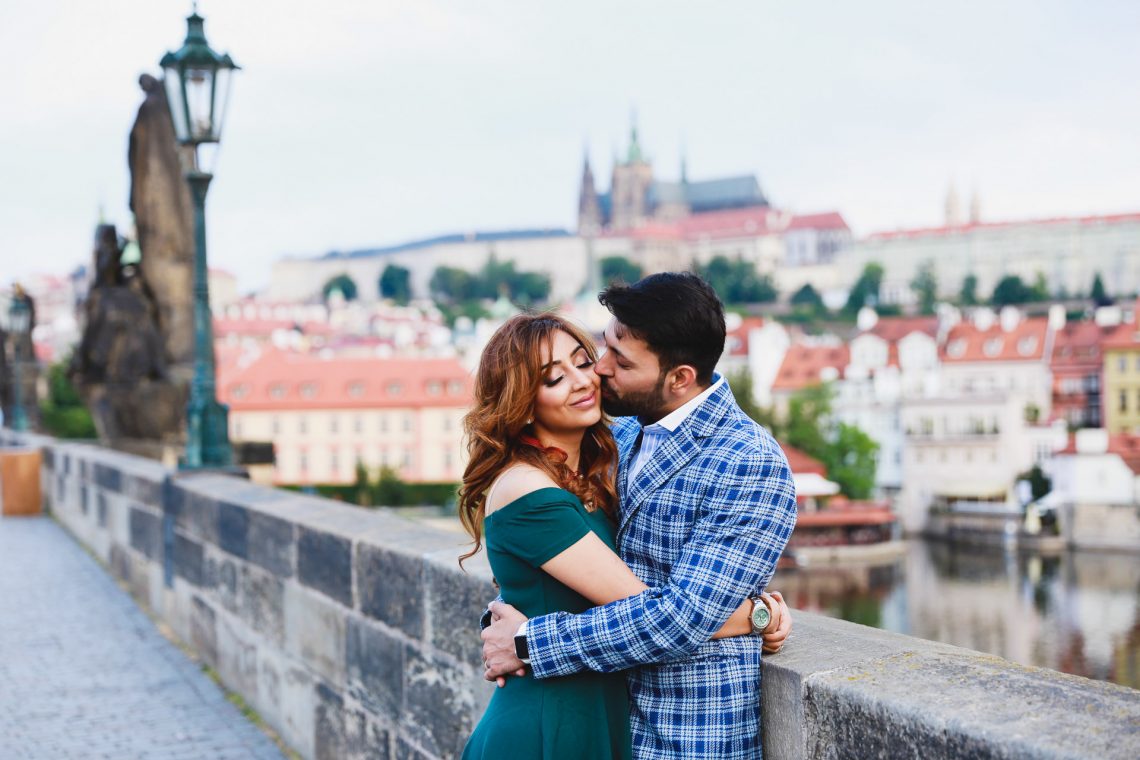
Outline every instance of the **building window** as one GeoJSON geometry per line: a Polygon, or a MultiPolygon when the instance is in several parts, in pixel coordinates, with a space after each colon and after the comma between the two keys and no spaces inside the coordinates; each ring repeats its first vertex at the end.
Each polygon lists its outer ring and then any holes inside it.
{"type": "Polygon", "coordinates": [[[307,452],[301,451],[298,456],[298,461],[299,469],[303,472],[307,470],[308,466],[307,452]]]}
{"type": "Polygon", "coordinates": [[[1126,391],[1122,390],[1119,393],[1119,412],[1127,412],[1127,395],[1126,391]]]}
{"type": "Polygon", "coordinates": [[[241,439],[242,435],[242,424],[240,420],[235,420],[233,426],[234,431],[233,436],[236,439],[241,439]]]}
{"type": "Polygon", "coordinates": [[[278,416],[274,416],[271,421],[271,426],[272,434],[276,435],[280,433],[280,420],[278,416]]]}
{"type": "Polygon", "coordinates": [[[270,398],[278,399],[283,398],[285,394],[285,386],[279,383],[275,383],[270,386],[269,391],[270,398]]]}
{"type": "Polygon", "coordinates": [[[388,430],[388,420],[386,414],[381,413],[379,417],[379,429],[381,433],[386,433],[388,430]]]}
{"type": "Polygon", "coordinates": [[[412,449],[404,449],[403,454],[403,467],[406,469],[411,468],[412,464],[412,449]]]}
{"type": "Polygon", "coordinates": [[[1019,354],[1027,357],[1033,354],[1037,346],[1037,336],[1027,336],[1018,341],[1017,347],[1019,354]]]}
{"type": "Polygon", "coordinates": [[[463,383],[457,380],[453,380],[448,383],[448,392],[450,395],[457,396],[462,394],[463,390],[463,383]]]}
{"type": "Polygon", "coordinates": [[[298,432],[301,434],[307,434],[307,418],[302,414],[298,419],[298,432]]]}
{"type": "Polygon", "coordinates": [[[306,398],[313,398],[316,394],[316,385],[313,383],[302,383],[299,390],[301,397],[306,398]]]}
{"type": "Polygon", "coordinates": [[[361,415],[356,415],[353,419],[353,432],[358,434],[363,432],[363,419],[361,415]]]}
{"type": "Polygon", "coordinates": [[[231,392],[232,397],[236,399],[245,398],[249,393],[249,386],[246,384],[239,384],[234,386],[231,392]]]}
{"type": "Polygon", "coordinates": [[[948,355],[953,358],[959,358],[965,355],[967,345],[967,341],[963,338],[957,338],[949,343],[946,350],[948,355]]]}
{"type": "Polygon", "coordinates": [[[450,416],[445,414],[442,420],[442,428],[444,432],[450,432],[452,429],[452,420],[450,416]]]}
{"type": "Polygon", "coordinates": [[[983,345],[983,353],[988,357],[993,357],[997,356],[1001,353],[1004,341],[1001,337],[995,337],[985,341],[983,345]]]}
{"type": "Polygon", "coordinates": [[[1118,371],[1123,374],[1127,372],[1127,358],[1124,356],[1120,356],[1118,359],[1118,371]]]}
{"type": "Polygon", "coordinates": [[[351,397],[359,397],[363,395],[365,387],[363,381],[354,381],[348,385],[348,392],[351,397]]]}
{"type": "Polygon", "coordinates": [[[329,429],[330,433],[338,433],[338,417],[335,415],[331,415],[329,421],[329,429]]]}
{"type": "Polygon", "coordinates": [[[335,449],[330,452],[330,469],[331,473],[335,476],[339,473],[339,458],[335,449]]]}
{"type": "Polygon", "coordinates": [[[393,396],[399,396],[402,392],[402,385],[398,382],[393,382],[388,384],[386,391],[387,394],[393,396]]]}
{"type": "Polygon", "coordinates": [[[442,383],[438,381],[430,381],[426,383],[426,393],[430,396],[437,396],[441,394],[442,390],[442,383]]]}
{"type": "Polygon", "coordinates": [[[412,431],[413,423],[412,414],[405,414],[403,418],[403,428],[404,432],[408,432],[412,431]]]}

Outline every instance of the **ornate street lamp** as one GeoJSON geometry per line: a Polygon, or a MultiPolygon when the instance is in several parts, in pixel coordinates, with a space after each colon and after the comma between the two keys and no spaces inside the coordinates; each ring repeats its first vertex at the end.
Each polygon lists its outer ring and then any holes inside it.
{"type": "Polygon", "coordinates": [[[223,467],[232,465],[232,452],[228,436],[228,410],[216,398],[216,372],[208,287],[205,224],[205,199],[212,174],[203,169],[199,148],[219,144],[232,72],[238,68],[229,55],[218,53],[210,48],[205,38],[203,18],[197,14],[196,9],[188,18],[187,36],[181,49],[166,54],[160,62],[176,137],[179,143],[188,149],[189,164],[185,174],[194,203],[195,225],[194,290],[195,363],[188,407],[188,427],[186,453],[180,467],[184,469],[223,467]]]}
{"type": "Polygon", "coordinates": [[[9,425],[12,430],[22,432],[28,430],[28,418],[23,404],[24,374],[21,359],[22,347],[30,328],[31,312],[28,303],[19,293],[13,295],[9,305],[8,324],[13,350],[11,419],[9,425]]]}

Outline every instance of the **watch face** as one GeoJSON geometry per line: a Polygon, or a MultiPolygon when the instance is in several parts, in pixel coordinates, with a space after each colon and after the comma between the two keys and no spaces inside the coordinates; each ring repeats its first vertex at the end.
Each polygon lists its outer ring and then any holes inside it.
{"type": "Polygon", "coordinates": [[[752,621],[753,629],[758,632],[764,629],[769,623],[771,619],[771,615],[768,609],[763,603],[758,601],[755,604],[752,614],[752,621]]]}

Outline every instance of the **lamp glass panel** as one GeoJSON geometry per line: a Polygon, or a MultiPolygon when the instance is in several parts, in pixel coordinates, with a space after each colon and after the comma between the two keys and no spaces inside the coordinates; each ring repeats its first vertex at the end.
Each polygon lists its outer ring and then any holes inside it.
{"type": "Polygon", "coordinates": [[[214,139],[220,141],[228,105],[233,69],[223,66],[217,69],[215,73],[214,111],[213,118],[214,139]]]}
{"type": "Polygon", "coordinates": [[[187,105],[189,110],[191,139],[195,141],[212,141],[216,139],[213,126],[214,69],[199,67],[188,67],[184,74],[187,105]]]}
{"type": "Polygon", "coordinates": [[[181,143],[186,143],[189,139],[189,131],[181,84],[181,73],[178,68],[173,66],[165,69],[164,82],[167,98],[177,140],[181,143]]]}

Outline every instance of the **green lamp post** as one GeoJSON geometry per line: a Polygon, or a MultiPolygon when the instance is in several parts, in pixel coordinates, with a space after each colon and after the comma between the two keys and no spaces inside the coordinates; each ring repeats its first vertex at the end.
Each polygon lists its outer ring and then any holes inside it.
{"type": "Polygon", "coordinates": [[[24,374],[21,358],[23,340],[29,331],[31,315],[28,303],[18,295],[14,295],[10,301],[8,317],[8,325],[12,338],[13,349],[11,414],[9,426],[13,431],[23,432],[28,430],[28,418],[23,404],[24,374]]]}
{"type": "Polygon", "coordinates": [[[219,143],[232,72],[238,68],[229,55],[217,53],[209,47],[204,32],[204,21],[195,10],[189,17],[187,35],[182,48],[166,54],[160,62],[176,138],[187,150],[188,165],[185,174],[194,204],[194,296],[195,362],[187,413],[188,423],[186,452],[180,466],[184,469],[226,467],[232,465],[232,451],[228,436],[228,410],[216,398],[216,373],[211,314],[209,306],[205,224],[205,199],[212,175],[203,164],[205,151],[219,143]]]}

